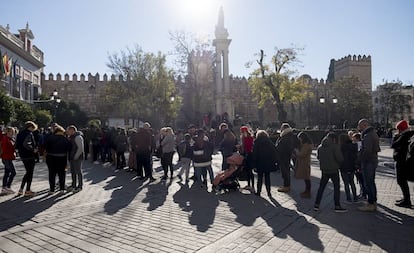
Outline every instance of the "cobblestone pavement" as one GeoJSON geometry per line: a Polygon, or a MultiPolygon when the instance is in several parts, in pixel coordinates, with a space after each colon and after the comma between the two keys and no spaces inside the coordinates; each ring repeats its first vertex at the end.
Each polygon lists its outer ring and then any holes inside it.
{"type": "MultiPolygon", "coordinates": [[[[36,165],[32,189],[38,193],[34,198],[18,197],[12,195],[0,196],[0,252],[206,252],[410,252],[414,246],[414,209],[401,208],[394,206],[394,201],[402,197],[392,167],[391,152],[389,148],[383,147],[380,164],[377,174],[378,202],[378,211],[374,213],[363,213],[356,210],[358,204],[342,204],[350,211],[346,213],[333,213],[333,187],[328,183],[319,213],[312,210],[314,199],[301,199],[298,194],[304,190],[304,181],[292,179],[292,191],[288,194],[278,193],[276,189],[282,183],[280,173],[272,174],[272,197],[258,197],[245,190],[219,195],[211,193],[211,187],[207,190],[194,185],[185,186],[175,177],[164,182],[160,181],[161,173],[158,162],[154,162],[156,182],[139,181],[134,174],[123,171],[114,171],[113,167],[93,164],[89,161],[84,164],[85,185],[82,192],[48,196],[47,168],[43,162],[36,165]]],[[[320,173],[317,162],[313,156],[312,177],[312,195],[315,196],[319,183],[320,173]]],[[[17,190],[24,172],[21,162],[16,161],[17,174],[12,189],[17,190]]],[[[214,155],[214,170],[219,171],[221,163],[221,155],[214,155]]],[[[346,199],[343,191],[340,199],[346,199]]],[[[245,186],[246,182],[241,182],[241,187],[245,186]]],[[[67,181],[72,181],[68,174],[67,181]]],[[[410,189],[414,189],[411,182],[410,189]]]]}

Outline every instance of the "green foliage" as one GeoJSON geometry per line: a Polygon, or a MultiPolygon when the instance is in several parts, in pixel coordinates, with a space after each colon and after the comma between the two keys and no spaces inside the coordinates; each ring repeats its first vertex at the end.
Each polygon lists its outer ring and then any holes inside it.
{"type": "Polygon", "coordinates": [[[362,90],[357,87],[361,87],[360,86],[358,78],[353,77],[351,78],[343,78],[335,81],[331,83],[332,89],[331,93],[335,95],[338,100],[338,102],[335,106],[334,114],[332,115],[333,123],[341,124],[346,119],[351,127],[355,126],[359,119],[363,117],[370,118],[372,114],[372,103],[370,99],[367,99],[369,96],[362,90]]]}
{"type": "Polygon", "coordinates": [[[102,106],[111,114],[123,117],[136,118],[146,121],[157,114],[157,118],[161,118],[162,123],[167,124],[167,117],[175,117],[181,100],[177,97],[177,93],[172,72],[166,65],[166,56],[160,53],[155,54],[144,52],[140,47],[136,46],[134,50],[121,51],[120,54],[114,54],[109,56],[109,63],[106,65],[116,74],[127,78],[118,82],[111,82],[105,88],[102,106]],[[174,97],[174,102],[169,98],[174,97]]]}
{"type": "Polygon", "coordinates": [[[88,121],[88,126],[93,126],[97,128],[100,128],[101,126],[101,121],[98,119],[92,119],[88,121]]]}
{"type": "Polygon", "coordinates": [[[32,109],[28,103],[18,100],[13,100],[14,112],[15,112],[14,119],[15,120],[13,120],[16,125],[23,125],[26,121],[35,119],[34,118],[34,114],[32,109]]]}
{"type": "Polygon", "coordinates": [[[52,120],[52,116],[48,110],[36,110],[34,113],[35,121],[40,127],[47,126],[52,120]]]}
{"type": "Polygon", "coordinates": [[[5,124],[5,125],[9,123],[14,114],[14,108],[12,99],[5,94],[3,90],[0,90],[0,124],[5,124]]]}
{"type": "MultiPolygon", "coordinates": [[[[287,114],[284,107],[287,103],[299,103],[309,96],[308,92],[308,85],[300,79],[296,80],[290,77],[296,72],[292,68],[295,64],[299,62],[298,55],[300,48],[290,48],[280,49],[276,48],[276,52],[272,57],[270,64],[264,62],[265,55],[262,49],[259,55],[259,60],[257,60],[259,67],[252,72],[248,82],[250,87],[259,104],[259,107],[263,107],[268,102],[275,104],[278,112],[278,118],[280,122],[285,122],[287,118],[287,114]]],[[[250,66],[251,62],[247,65],[250,66]]]]}

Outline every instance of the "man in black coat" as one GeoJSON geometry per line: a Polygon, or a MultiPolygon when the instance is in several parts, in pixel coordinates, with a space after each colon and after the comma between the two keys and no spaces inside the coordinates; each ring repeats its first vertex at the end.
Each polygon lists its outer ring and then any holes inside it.
{"type": "Polygon", "coordinates": [[[280,136],[276,142],[276,145],[278,165],[281,171],[284,185],[277,190],[280,192],[284,192],[286,193],[290,191],[290,165],[292,154],[295,148],[297,148],[299,144],[299,141],[296,135],[293,134],[293,130],[288,123],[283,123],[281,127],[281,131],[280,136]]]}

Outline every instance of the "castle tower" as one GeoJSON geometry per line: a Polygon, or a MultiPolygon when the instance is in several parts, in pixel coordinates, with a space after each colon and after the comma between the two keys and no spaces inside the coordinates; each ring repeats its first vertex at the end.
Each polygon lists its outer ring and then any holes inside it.
{"type": "Polygon", "coordinates": [[[234,119],[234,106],[231,99],[230,89],[229,72],[229,64],[228,59],[230,39],[228,39],[228,32],[224,25],[224,14],[223,7],[221,7],[219,12],[219,16],[218,23],[215,29],[215,38],[213,41],[213,45],[216,51],[215,54],[215,68],[216,98],[216,113],[222,115],[223,113],[227,113],[230,121],[234,119]]]}

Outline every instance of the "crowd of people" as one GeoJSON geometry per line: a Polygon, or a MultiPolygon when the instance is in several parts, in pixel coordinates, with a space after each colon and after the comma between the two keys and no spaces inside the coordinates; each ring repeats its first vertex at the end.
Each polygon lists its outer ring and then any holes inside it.
{"type": "MultiPolygon", "coordinates": [[[[170,127],[166,126],[155,132],[147,122],[142,127],[127,130],[122,128],[101,129],[97,127],[79,130],[73,124],[65,128],[55,123],[46,129],[39,130],[34,122],[28,120],[20,131],[12,127],[7,127],[0,137],[1,143],[1,156],[4,167],[2,194],[16,193],[11,188],[16,172],[13,161],[16,157],[16,150],[24,165],[25,173],[17,194],[30,197],[35,195],[31,188],[35,164],[39,161],[39,156],[43,156],[49,171],[49,194],[56,194],[56,175],[59,180],[59,193],[82,191],[83,185],[82,167],[90,152],[92,163],[99,164],[114,165],[116,170],[123,170],[134,172],[140,180],[156,181],[153,175],[153,160],[155,155],[160,161],[163,172],[160,181],[174,178],[173,154],[178,153],[178,179],[188,185],[191,179],[200,187],[208,189],[209,183],[213,193],[218,191],[215,178],[226,174],[214,175],[212,164],[213,154],[219,150],[222,156],[221,170],[224,172],[233,169],[243,170],[247,184],[246,189],[260,197],[264,178],[267,195],[271,197],[271,172],[280,170],[284,184],[276,191],[288,194],[291,190],[291,169],[296,179],[304,180],[304,191],[299,195],[303,198],[311,198],[311,155],[315,146],[310,137],[304,132],[296,133],[288,123],[282,123],[278,137],[275,143],[271,140],[268,132],[264,130],[253,130],[249,124],[239,128],[240,137],[225,123],[220,124],[217,129],[197,129],[195,125],[190,125],[186,131],[175,131],[170,127]],[[235,165],[230,159],[236,153],[243,156],[243,163],[235,165]],[[70,170],[72,181],[68,187],[65,181],[68,168],[70,170]],[[129,152],[128,161],[124,154],[129,152]],[[192,167],[194,176],[190,175],[192,167]],[[255,186],[255,176],[258,180],[255,186]]],[[[358,129],[339,135],[329,131],[317,147],[317,156],[322,174],[313,209],[318,212],[326,185],[330,179],[334,187],[334,212],[346,212],[340,201],[340,178],[342,178],[347,203],[357,203],[364,199],[365,204],[357,209],[364,211],[376,211],[377,193],[375,181],[375,175],[378,164],[379,138],[375,130],[366,119],[361,119],[358,124],[358,129]],[[356,188],[355,178],[360,187],[359,194],[356,188]]],[[[396,165],[397,181],[403,193],[403,199],[397,201],[396,206],[411,208],[410,193],[407,180],[412,180],[412,171],[414,156],[414,131],[410,130],[407,121],[400,121],[396,127],[398,131],[392,143],[396,165]]]]}

